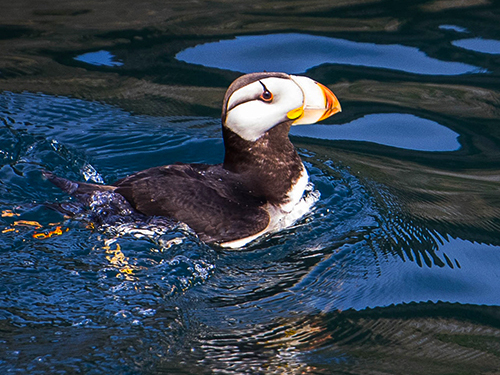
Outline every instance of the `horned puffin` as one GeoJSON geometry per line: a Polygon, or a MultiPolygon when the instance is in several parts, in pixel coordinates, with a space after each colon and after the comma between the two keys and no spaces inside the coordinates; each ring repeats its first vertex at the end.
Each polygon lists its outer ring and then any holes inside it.
{"type": "Polygon", "coordinates": [[[316,123],[342,110],[336,97],[327,87],[307,77],[275,72],[262,72],[243,75],[235,80],[229,87],[224,97],[221,120],[225,153],[223,163],[218,165],[180,163],[150,168],[125,177],[110,185],[101,185],[67,180],[48,172],[43,173],[49,180],[64,191],[84,201],[99,192],[110,192],[125,200],[135,210],[143,215],[166,217],[183,223],[190,227],[202,241],[228,248],[239,248],[267,233],[274,232],[291,225],[308,212],[317,199],[311,192],[308,174],[288,134],[292,125],[316,123]]]}

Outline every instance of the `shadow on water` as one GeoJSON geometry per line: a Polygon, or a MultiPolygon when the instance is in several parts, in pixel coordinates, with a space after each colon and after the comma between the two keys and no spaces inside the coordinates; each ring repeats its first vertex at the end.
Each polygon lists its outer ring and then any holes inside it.
{"type": "Polygon", "coordinates": [[[285,2],[247,4],[221,1],[210,5],[130,4],[110,2],[90,4],[31,3],[10,4],[0,17],[5,27],[0,27],[0,161],[0,370],[22,373],[278,373],[297,374],[392,373],[397,374],[494,373],[500,370],[498,272],[500,261],[499,139],[498,46],[498,4],[479,1],[418,1],[405,6],[390,2],[285,2]],[[71,179],[110,183],[140,169],[178,161],[219,163],[223,154],[218,116],[225,87],[241,72],[263,69],[305,73],[332,88],[342,103],[344,112],[318,125],[293,128],[292,138],[321,197],[314,210],[297,225],[249,246],[243,251],[225,251],[207,246],[182,226],[160,227],[153,222],[126,222],[95,228],[91,215],[41,177],[44,168],[71,179]]]}

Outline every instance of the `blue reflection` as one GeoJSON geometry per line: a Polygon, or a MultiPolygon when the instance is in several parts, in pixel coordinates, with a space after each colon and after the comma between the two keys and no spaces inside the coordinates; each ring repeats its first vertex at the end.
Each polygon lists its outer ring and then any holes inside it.
{"type": "Polygon", "coordinates": [[[469,33],[469,31],[465,28],[459,26],[453,25],[441,25],[440,24],[439,29],[446,30],[451,30],[460,33],[469,33]]]}
{"type": "Polygon", "coordinates": [[[451,42],[453,45],[462,48],[470,50],[477,52],[489,54],[500,54],[500,40],[493,40],[478,38],[471,38],[469,39],[463,39],[451,42]]]}
{"type": "Polygon", "coordinates": [[[371,43],[363,43],[329,37],[290,33],[253,36],[240,36],[233,39],[199,45],[182,51],[175,55],[177,59],[185,62],[246,73],[257,71],[282,71],[292,73],[302,73],[313,67],[323,64],[343,64],[396,70],[419,74],[434,75],[456,75],[481,71],[478,67],[458,62],[447,62],[432,58],[416,48],[399,45],[382,45],[371,43]]]}
{"type": "Polygon", "coordinates": [[[368,115],[341,126],[317,124],[313,125],[292,127],[290,134],[296,136],[326,139],[331,140],[342,140],[365,141],[405,149],[424,151],[454,151],[460,149],[460,144],[457,139],[459,134],[444,126],[430,120],[422,118],[409,114],[392,113],[394,114],[374,114],[368,115]]]}
{"type": "Polygon", "coordinates": [[[98,66],[107,66],[111,67],[116,66],[121,66],[124,64],[119,61],[115,61],[115,56],[109,52],[105,50],[101,50],[96,52],[91,52],[80,55],[74,58],[75,60],[98,66]]]}

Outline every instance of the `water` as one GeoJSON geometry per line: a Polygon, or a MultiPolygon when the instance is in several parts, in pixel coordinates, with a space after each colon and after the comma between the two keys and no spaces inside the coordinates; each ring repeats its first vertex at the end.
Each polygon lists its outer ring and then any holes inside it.
{"type": "Polygon", "coordinates": [[[470,39],[461,39],[453,42],[453,45],[469,50],[487,54],[500,54],[500,41],[496,40],[492,40],[479,38],[472,38],[470,39]]]}
{"type": "Polygon", "coordinates": [[[0,97],[0,364],[1,373],[232,374],[369,374],[479,374],[500,372],[500,281],[500,149],[499,116],[498,5],[484,2],[417,1],[407,5],[384,2],[251,3],[187,4],[168,5],[100,3],[40,4],[9,4],[1,18],[0,97]],[[95,229],[88,213],[40,175],[45,168],[70,179],[110,183],[138,170],[177,161],[219,163],[223,156],[219,117],[223,91],[240,72],[265,69],[302,73],[328,85],[339,97],[344,111],[320,124],[293,127],[291,136],[321,197],[312,212],[295,226],[238,251],[221,250],[202,243],[185,227],[123,223],[95,229]]]}
{"type": "Polygon", "coordinates": [[[454,151],[461,148],[458,138],[459,134],[435,122],[409,114],[388,114],[370,114],[338,127],[317,124],[306,127],[294,127],[291,131],[291,135],[332,140],[349,140],[370,142],[400,148],[421,151],[454,151]]]}
{"type": "Polygon", "coordinates": [[[338,64],[370,67],[395,70],[418,74],[443,75],[455,75],[478,72],[478,67],[456,62],[447,62],[431,58],[417,48],[398,45],[388,45],[356,42],[340,39],[321,36],[302,34],[273,34],[256,36],[238,36],[234,39],[199,45],[182,51],[176,55],[177,59],[190,63],[248,73],[256,71],[277,71],[284,70],[290,73],[302,73],[313,67],[325,64],[338,64]],[[220,59],[220,56],[231,56],[231,59],[220,59]]]}
{"type": "Polygon", "coordinates": [[[110,52],[103,50],[95,52],[89,52],[75,57],[75,60],[83,62],[89,64],[99,66],[111,66],[109,67],[120,66],[124,64],[119,61],[114,61],[114,57],[110,52]]]}

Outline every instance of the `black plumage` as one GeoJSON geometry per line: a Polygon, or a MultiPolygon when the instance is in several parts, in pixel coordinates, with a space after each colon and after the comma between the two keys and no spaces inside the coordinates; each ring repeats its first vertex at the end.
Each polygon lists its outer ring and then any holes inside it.
{"type": "Polygon", "coordinates": [[[269,221],[268,214],[262,207],[266,202],[264,197],[256,195],[248,188],[244,178],[236,174],[226,170],[220,165],[192,164],[178,164],[168,166],[152,168],[135,174],[117,182],[115,192],[125,197],[137,211],[149,216],[161,216],[172,217],[185,223],[198,234],[201,239],[206,242],[225,242],[252,235],[265,229],[269,221]]]}
{"type": "Polygon", "coordinates": [[[300,158],[288,137],[289,131],[294,119],[287,118],[287,110],[283,114],[283,120],[275,124],[269,124],[264,132],[256,139],[245,139],[226,125],[226,119],[231,109],[249,102],[263,100],[268,101],[271,94],[261,81],[271,77],[290,81],[292,76],[282,73],[257,73],[242,76],[229,87],[224,99],[222,115],[222,132],[225,149],[224,163],[218,165],[196,164],[176,164],[151,168],[131,175],[120,180],[111,185],[100,185],[70,181],[47,172],[45,176],[61,189],[87,203],[95,192],[103,192],[115,194],[120,202],[120,208],[124,197],[134,210],[144,215],[165,217],[185,223],[205,242],[222,244],[254,237],[269,231],[271,223],[277,223],[272,216],[284,205],[291,201],[290,192],[297,182],[304,177],[304,167],[300,158]],[[231,95],[255,82],[259,82],[266,95],[265,99],[259,92],[253,96],[244,91],[241,99],[229,105],[231,95]]]}

